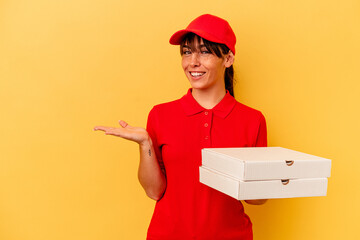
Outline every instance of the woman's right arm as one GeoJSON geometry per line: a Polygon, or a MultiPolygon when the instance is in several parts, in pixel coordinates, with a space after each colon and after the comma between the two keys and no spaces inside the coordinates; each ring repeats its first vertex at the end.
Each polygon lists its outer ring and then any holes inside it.
{"type": "Polygon", "coordinates": [[[138,172],[138,178],[140,183],[144,189],[146,193],[151,199],[158,200],[160,199],[164,192],[166,187],[166,179],[164,174],[161,169],[157,160],[152,142],[150,137],[147,131],[143,128],[137,127],[133,127],[129,125],[123,121],[118,121],[122,128],[117,128],[101,126],[96,126],[93,130],[99,130],[104,131],[106,135],[111,135],[123,138],[132,141],[139,143],[140,156],[140,160],[138,172]]]}
{"type": "Polygon", "coordinates": [[[144,141],[143,143],[139,144],[140,154],[140,162],[138,172],[138,178],[140,183],[144,189],[146,193],[151,199],[158,200],[162,197],[166,187],[166,179],[164,174],[160,167],[156,157],[154,149],[150,136],[148,134],[148,140],[144,141]]]}

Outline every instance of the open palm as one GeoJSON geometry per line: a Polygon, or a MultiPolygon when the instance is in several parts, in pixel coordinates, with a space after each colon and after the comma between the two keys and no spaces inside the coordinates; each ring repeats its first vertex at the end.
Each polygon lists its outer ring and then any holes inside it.
{"type": "Polygon", "coordinates": [[[104,131],[106,135],[111,135],[120,137],[129,140],[136,142],[140,144],[141,144],[147,140],[148,140],[148,135],[147,131],[143,128],[139,127],[135,127],[128,125],[125,121],[121,120],[120,119],[119,123],[121,127],[117,128],[113,127],[100,126],[96,126],[95,125],[94,130],[99,130],[104,131]]]}

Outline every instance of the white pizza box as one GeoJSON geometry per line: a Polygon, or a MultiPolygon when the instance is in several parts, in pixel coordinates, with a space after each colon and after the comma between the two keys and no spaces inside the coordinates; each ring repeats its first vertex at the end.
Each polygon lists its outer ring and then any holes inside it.
{"type": "Polygon", "coordinates": [[[331,165],[331,160],[308,154],[280,147],[247,147],[245,148],[206,148],[202,149],[202,166],[221,172],[239,180],[272,180],[287,179],[310,178],[325,178],[330,177],[331,165]]]}
{"type": "Polygon", "coordinates": [[[274,180],[244,181],[203,166],[200,166],[200,182],[208,186],[239,200],[263,199],[286,198],[303,197],[326,196],[327,188],[327,178],[313,178],[274,180]]]}

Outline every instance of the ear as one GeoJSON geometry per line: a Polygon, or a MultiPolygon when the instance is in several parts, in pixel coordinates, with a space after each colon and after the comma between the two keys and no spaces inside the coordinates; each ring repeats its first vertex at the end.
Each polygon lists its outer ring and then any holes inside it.
{"type": "Polygon", "coordinates": [[[225,63],[224,63],[226,68],[228,68],[233,65],[235,59],[234,55],[231,50],[230,50],[228,54],[226,55],[225,56],[225,63]]]}

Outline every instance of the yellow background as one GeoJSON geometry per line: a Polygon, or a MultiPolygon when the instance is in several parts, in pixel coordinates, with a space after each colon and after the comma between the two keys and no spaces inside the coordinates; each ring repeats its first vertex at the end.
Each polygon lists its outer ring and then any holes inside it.
{"type": "Polygon", "coordinates": [[[137,180],[138,150],[136,144],[91,130],[96,125],[116,126],[119,119],[123,119],[136,126],[145,126],[147,115],[153,105],[179,98],[186,93],[189,85],[181,69],[179,48],[168,44],[169,37],[200,14],[210,13],[226,18],[231,24],[238,38],[235,67],[237,82],[235,92],[237,100],[262,111],[267,119],[270,146],[282,146],[332,159],[332,170],[327,197],[286,199],[272,200],[262,206],[244,205],[254,224],[254,239],[292,240],[315,239],[360,239],[358,219],[360,215],[359,205],[360,165],[359,143],[360,63],[360,0],[254,1],[185,0],[181,1],[63,0],[0,0],[0,240],[47,240],[144,239],[155,202],[148,199],[137,180]]]}

